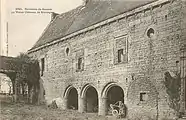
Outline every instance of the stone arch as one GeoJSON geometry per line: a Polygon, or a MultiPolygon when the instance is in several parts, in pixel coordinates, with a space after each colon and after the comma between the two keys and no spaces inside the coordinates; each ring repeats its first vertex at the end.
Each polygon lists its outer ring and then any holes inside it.
{"type": "MultiPolygon", "coordinates": [[[[101,97],[104,98],[108,97],[107,96],[107,92],[108,94],[109,89],[115,86],[118,86],[119,87],[123,90],[122,87],[121,88],[120,86],[115,83],[117,82],[110,82],[106,84],[101,93],[101,97]]],[[[123,92],[124,94],[124,91],[123,92]]]]}
{"type": "Polygon", "coordinates": [[[11,77],[8,76],[8,75],[4,73],[0,73],[0,77],[1,81],[0,79],[1,83],[1,89],[0,93],[9,94],[13,94],[13,89],[14,91],[13,86],[13,81],[12,83],[13,79],[12,81],[11,77]]]}
{"type": "Polygon", "coordinates": [[[116,84],[118,83],[115,82],[109,82],[111,83],[107,83],[103,89],[101,93],[102,103],[103,104],[105,105],[100,106],[100,113],[98,114],[102,115],[111,114],[111,111],[109,111],[110,105],[113,104],[111,105],[115,104],[119,105],[119,101],[123,101],[121,102],[124,103],[124,91],[122,87],[116,84]],[[105,109],[102,109],[103,108],[105,109]]]}
{"type": "Polygon", "coordinates": [[[63,98],[67,98],[71,89],[76,88],[74,86],[70,85],[65,89],[63,96],[63,98]]]}
{"type": "Polygon", "coordinates": [[[14,95],[15,91],[15,85],[16,73],[14,72],[9,71],[11,72],[8,71],[0,71],[0,73],[10,78],[12,85],[12,92],[14,95]]]}
{"type": "MultiPolygon", "coordinates": [[[[82,88],[80,92],[80,97],[83,98],[85,97],[86,93],[86,92],[88,89],[88,88],[92,87],[96,89],[93,85],[92,85],[88,83],[89,84],[85,84],[82,88]]],[[[98,90],[96,90],[96,91],[97,91],[98,90]]]]}
{"type": "Polygon", "coordinates": [[[84,107],[86,112],[98,112],[98,93],[95,87],[89,84],[85,84],[87,85],[84,85],[80,93],[81,98],[85,99],[84,100],[84,107]]]}
{"type": "Polygon", "coordinates": [[[77,110],[78,108],[78,92],[76,88],[71,85],[67,87],[65,91],[63,97],[67,100],[67,104],[66,102],[67,105],[67,108],[70,109],[77,110]]]}

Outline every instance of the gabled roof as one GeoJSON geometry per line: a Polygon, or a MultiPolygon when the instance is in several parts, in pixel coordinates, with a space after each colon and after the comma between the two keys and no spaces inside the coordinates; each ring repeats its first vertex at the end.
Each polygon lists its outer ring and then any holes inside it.
{"type": "Polygon", "coordinates": [[[97,23],[125,12],[152,2],[156,1],[158,0],[89,0],[85,7],[81,6],[77,7],[77,8],[65,13],[63,13],[59,15],[52,21],[50,23],[45,30],[39,39],[36,43],[31,49],[33,49],[41,46],[51,42],[59,38],[61,38],[65,36],[97,23]]]}

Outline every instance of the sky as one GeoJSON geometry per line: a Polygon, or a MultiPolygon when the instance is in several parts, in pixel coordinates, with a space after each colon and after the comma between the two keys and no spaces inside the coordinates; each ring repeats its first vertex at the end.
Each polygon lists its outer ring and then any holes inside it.
{"type": "Polygon", "coordinates": [[[44,30],[47,26],[51,20],[51,16],[50,12],[63,13],[75,8],[80,5],[82,4],[82,0],[1,0],[1,51],[1,55],[6,55],[7,47],[6,40],[7,42],[7,32],[8,34],[8,56],[14,56],[14,57],[20,54],[20,52],[25,52],[32,47],[39,38],[44,30]],[[8,30],[6,29],[7,27],[7,21],[8,23],[8,30]]]}

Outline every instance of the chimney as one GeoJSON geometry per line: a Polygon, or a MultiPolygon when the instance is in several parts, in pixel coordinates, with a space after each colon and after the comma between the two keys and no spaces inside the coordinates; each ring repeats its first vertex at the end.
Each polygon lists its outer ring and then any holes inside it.
{"type": "Polygon", "coordinates": [[[85,7],[90,0],[83,0],[83,6],[85,7]]]}
{"type": "Polygon", "coordinates": [[[52,12],[51,15],[51,21],[53,21],[57,15],[60,15],[54,12],[52,12]]]}

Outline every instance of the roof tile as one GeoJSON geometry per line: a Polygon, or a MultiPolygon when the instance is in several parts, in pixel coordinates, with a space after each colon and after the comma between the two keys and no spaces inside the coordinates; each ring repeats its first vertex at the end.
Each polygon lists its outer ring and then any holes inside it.
{"type": "Polygon", "coordinates": [[[69,34],[73,33],[82,29],[90,26],[117,15],[128,11],[140,6],[141,6],[157,0],[154,0],[108,0],[90,0],[86,5],[85,7],[81,6],[77,7],[77,8],[67,12],[59,15],[52,21],[50,23],[34,46],[30,49],[33,49],[43,45],[47,43],[49,43],[57,39],[58,38],[63,37],[69,34]]]}

